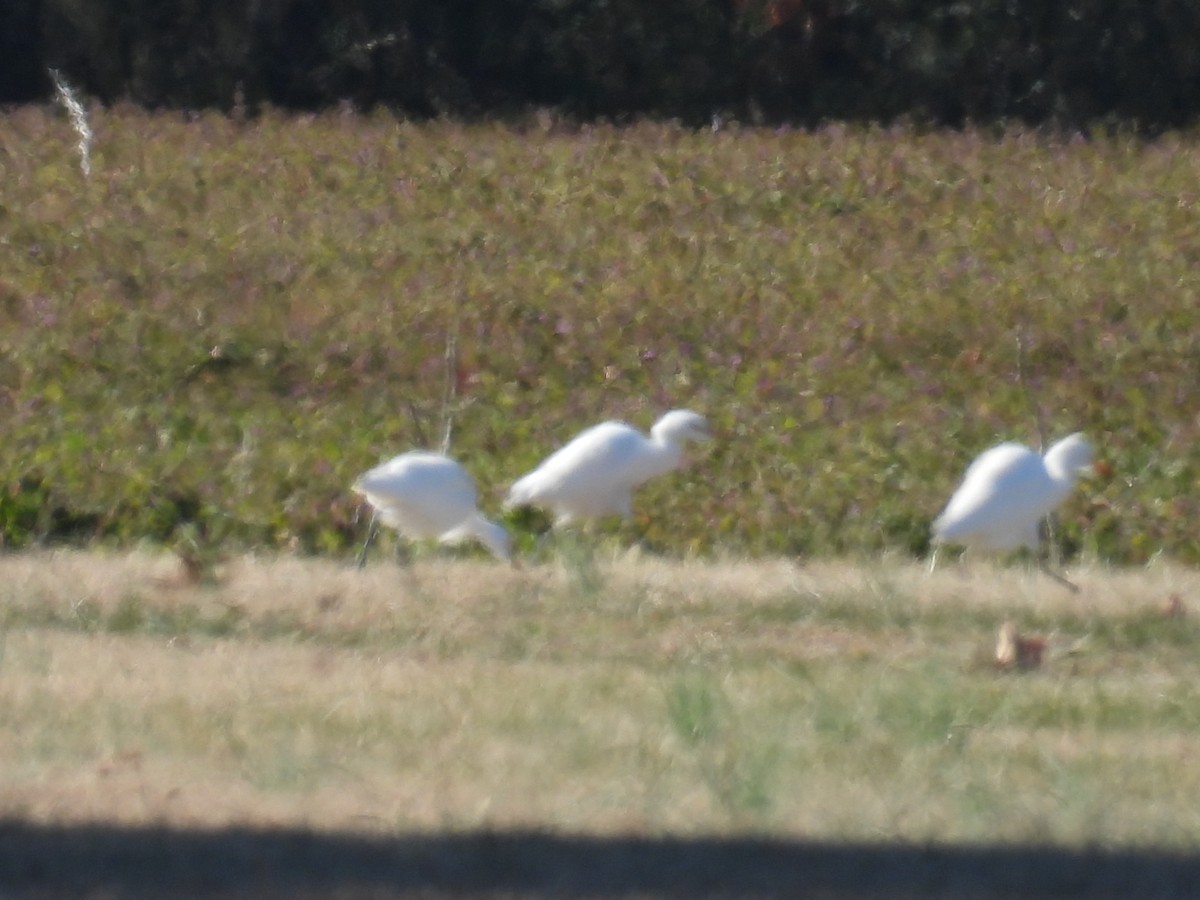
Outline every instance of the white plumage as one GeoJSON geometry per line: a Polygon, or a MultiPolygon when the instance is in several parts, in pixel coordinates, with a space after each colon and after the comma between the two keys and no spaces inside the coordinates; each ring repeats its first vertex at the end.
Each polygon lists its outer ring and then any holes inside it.
{"type": "Polygon", "coordinates": [[[674,410],[664,415],[652,428],[648,437],[625,423],[609,421],[585,430],[513,485],[506,501],[506,507],[529,505],[545,508],[555,516],[557,524],[565,524],[575,519],[618,515],[626,519],[632,518],[632,491],[649,479],[677,468],[682,463],[684,443],[691,440],[704,440],[711,436],[706,419],[690,410],[674,410]]]}
{"type": "Polygon", "coordinates": [[[357,479],[352,489],[369,502],[383,522],[411,539],[435,539],[448,544],[475,538],[502,560],[510,559],[510,539],[504,528],[483,517],[477,509],[477,491],[472,478],[460,464],[444,455],[425,451],[412,451],[400,455],[370,470],[357,479]]]}
{"type": "Polygon", "coordinates": [[[1075,433],[1057,442],[1043,456],[1017,443],[1003,443],[984,452],[967,469],[963,481],[933,525],[934,544],[953,543],[984,550],[1002,552],[1027,547],[1036,552],[1040,544],[1039,523],[1067,498],[1080,474],[1094,463],[1092,447],[1082,434],[1075,433]]]}

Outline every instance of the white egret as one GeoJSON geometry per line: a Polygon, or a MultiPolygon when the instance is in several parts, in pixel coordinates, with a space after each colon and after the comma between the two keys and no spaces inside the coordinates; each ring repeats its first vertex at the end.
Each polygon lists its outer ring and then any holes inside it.
{"type": "Polygon", "coordinates": [[[559,526],[576,519],[617,515],[627,520],[632,519],[632,491],[648,479],[677,468],[683,461],[683,446],[687,441],[708,439],[712,435],[703,416],[688,410],[674,410],[665,414],[652,428],[648,437],[623,422],[608,421],[587,429],[547,458],[534,470],[518,480],[511,488],[505,506],[537,506],[550,510],[559,526]]]}
{"type": "Polygon", "coordinates": [[[360,555],[359,564],[364,564],[367,550],[375,532],[377,517],[410,539],[436,539],[445,543],[457,543],[473,538],[480,542],[497,557],[506,561],[510,559],[510,540],[505,528],[482,517],[477,508],[477,491],[472,478],[459,463],[441,454],[424,451],[410,451],[397,456],[360,476],[351,489],[365,498],[374,510],[367,540],[360,555]]]}
{"type": "Polygon", "coordinates": [[[1079,475],[1093,465],[1093,449],[1081,433],[1075,433],[1054,444],[1043,456],[1020,444],[1007,442],[991,448],[975,459],[967,469],[963,481],[933,525],[934,552],[930,568],[936,564],[937,544],[953,543],[988,551],[1004,552],[1026,547],[1034,552],[1042,569],[1065,586],[1077,591],[1077,587],[1049,568],[1039,553],[1041,521],[1061,504],[1071,492],[1079,475]]]}

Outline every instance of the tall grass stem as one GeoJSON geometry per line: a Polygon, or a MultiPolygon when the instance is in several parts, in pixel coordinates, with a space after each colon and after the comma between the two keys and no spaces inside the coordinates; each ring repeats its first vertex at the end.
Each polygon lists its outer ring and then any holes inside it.
{"type": "Polygon", "coordinates": [[[93,139],[93,133],[89,125],[85,109],[75,91],[58,70],[51,68],[49,73],[55,87],[57,98],[67,112],[78,139],[77,149],[80,157],[80,169],[85,179],[91,178],[91,146],[93,139]]]}

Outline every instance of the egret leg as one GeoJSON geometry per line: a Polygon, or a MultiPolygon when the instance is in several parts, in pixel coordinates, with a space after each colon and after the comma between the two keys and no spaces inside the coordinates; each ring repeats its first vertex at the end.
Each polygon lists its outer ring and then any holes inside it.
{"type": "Polygon", "coordinates": [[[1054,523],[1053,516],[1048,516],[1038,523],[1036,536],[1038,541],[1035,552],[1039,568],[1048,576],[1069,590],[1073,593],[1079,593],[1079,587],[1067,579],[1052,567],[1052,561],[1056,563],[1059,559],[1057,544],[1053,541],[1054,529],[1054,523]],[[1040,551],[1045,547],[1045,555],[1040,551]]]}
{"type": "Polygon", "coordinates": [[[575,528],[559,530],[555,536],[555,540],[558,557],[575,586],[587,594],[594,593],[600,586],[602,579],[596,563],[594,544],[589,535],[582,534],[575,528]]]}
{"type": "Polygon", "coordinates": [[[1045,574],[1073,593],[1078,593],[1080,588],[1061,574],[1052,568],[1048,562],[1039,556],[1038,561],[1039,569],[1045,574]]]}
{"type": "Polygon", "coordinates": [[[932,551],[929,562],[928,573],[931,574],[935,571],[939,546],[935,545],[932,551]]]}
{"type": "Polygon", "coordinates": [[[534,560],[539,563],[545,563],[551,556],[557,544],[557,536],[553,528],[549,528],[537,535],[534,541],[533,550],[531,555],[534,560]]]}
{"type": "Polygon", "coordinates": [[[631,516],[625,519],[625,530],[632,535],[632,545],[645,555],[651,555],[655,552],[649,537],[648,520],[641,521],[631,516]]]}
{"type": "Polygon", "coordinates": [[[376,536],[378,531],[377,520],[378,511],[373,511],[368,530],[368,535],[357,557],[356,562],[357,567],[361,569],[365,566],[369,547],[376,536]]]}

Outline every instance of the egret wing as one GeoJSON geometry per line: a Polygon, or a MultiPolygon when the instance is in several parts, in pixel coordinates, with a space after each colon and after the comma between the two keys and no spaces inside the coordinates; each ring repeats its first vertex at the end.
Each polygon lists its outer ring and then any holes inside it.
{"type": "Polygon", "coordinates": [[[630,479],[647,440],[630,426],[617,422],[606,422],[588,429],[551,455],[536,469],[515,483],[509,495],[509,504],[541,503],[570,505],[604,513],[614,510],[613,499],[615,494],[627,493],[631,486],[630,479]]]}
{"type": "Polygon", "coordinates": [[[1048,498],[1051,489],[1041,456],[1016,443],[1006,443],[988,450],[974,461],[968,469],[960,486],[934,524],[934,534],[939,540],[973,542],[995,549],[1011,549],[1026,543],[1031,532],[1036,534],[1036,523],[1053,507],[1048,498]]]}
{"type": "Polygon", "coordinates": [[[356,482],[355,489],[383,514],[385,521],[415,536],[435,537],[458,526],[476,511],[477,492],[471,476],[456,462],[439,454],[416,452],[399,456],[367,472],[356,482]]]}

